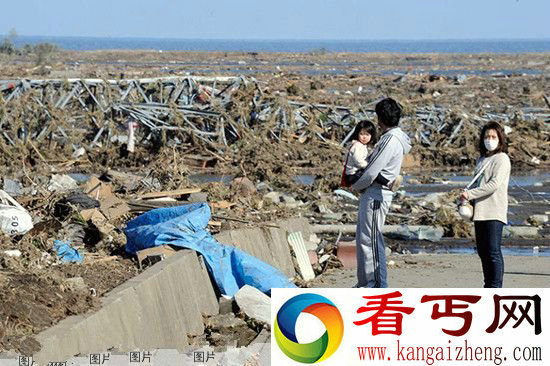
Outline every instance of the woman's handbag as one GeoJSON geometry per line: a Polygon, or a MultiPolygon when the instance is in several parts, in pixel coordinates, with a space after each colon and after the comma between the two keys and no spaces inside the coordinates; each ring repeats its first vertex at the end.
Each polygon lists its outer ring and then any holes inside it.
{"type": "MultiPolygon", "coordinates": [[[[463,219],[467,220],[471,220],[473,217],[474,212],[474,208],[472,204],[468,203],[470,202],[466,200],[461,200],[458,205],[457,209],[459,214],[463,219]]],[[[488,165],[488,162],[483,165],[479,171],[474,177],[470,183],[466,186],[464,190],[466,190],[470,188],[479,178],[488,165]]]]}
{"type": "Polygon", "coordinates": [[[468,201],[464,200],[458,204],[458,212],[461,217],[465,220],[471,220],[473,217],[473,207],[468,201]]]}

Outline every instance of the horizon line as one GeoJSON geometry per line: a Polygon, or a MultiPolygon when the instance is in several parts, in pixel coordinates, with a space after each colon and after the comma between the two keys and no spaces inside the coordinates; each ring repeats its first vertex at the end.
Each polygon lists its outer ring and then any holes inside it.
{"type": "MultiPolygon", "coordinates": [[[[299,41],[336,41],[359,42],[386,42],[390,41],[394,42],[427,41],[436,41],[440,42],[451,41],[550,41],[550,38],[413,38],[409,39],[399,38],[384,38],[370,39],[348,38],[188,38],[166,37],[121,36],[87,36],[79,35],[75,36],[57,35],[34,35],[18,34],[13,37],[14,40],[20,37],[55,38],[73,38],[112,39],[130,39],[163,40],[203,41],[299,41]]],[[[3,38],[10,36],[9,34],[2,34],[3,38]]]]}

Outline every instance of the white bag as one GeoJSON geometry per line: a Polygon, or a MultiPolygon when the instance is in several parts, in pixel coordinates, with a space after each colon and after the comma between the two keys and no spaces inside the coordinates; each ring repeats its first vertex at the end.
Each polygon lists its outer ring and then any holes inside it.
{"type": "Polygon", "coordinates": [[[0,189],[0,230],[6,234],[12,236],[25,234],[33,228],[32,218],[26,209],[25,209],[8,194],[4,191],[0,189]]]}
{"type": "Polygon", "coordinates": [[[473,206],[469,203],[466,201],[464,201],[459,204],[458,208],[458,212],[461,217],[465,220],[471,220],[473,216],[474,212],[473,211],[473,206]]]}

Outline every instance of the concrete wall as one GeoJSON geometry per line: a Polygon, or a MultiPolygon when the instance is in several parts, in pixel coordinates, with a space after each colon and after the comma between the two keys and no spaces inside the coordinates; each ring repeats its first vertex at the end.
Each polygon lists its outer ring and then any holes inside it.
{"type": "MultiPolygon", "coordinates": [[[[42,332],[36,337],[42,346],[41,350],[33,358],[39,365],[66,360],[78,354],[100,353],[112,349],[124,352],[140,349],[144,350],[161,349],[181,349],[187,345],[187,335],[201,335],[204,331],[202,315],[215,315],[219,310],[217,299],[206,268],[194,251],[180,250],[175,254],[149,268],[142,273],[114,289],[102,299],[102,308],[93,313],[69,317],[53,327],[42,332]]],[[[275,228],[233,230],[216,235],[216,239],[222,243],[233,245],[253,255],[278,268],[289,277],[295,276],[295,272],[287,239],[288,232],[302,231],[305,239],[309,238],[312,229],[305,218],[280,221],[275,228]]]]}
{"type": "Polygon", "coordinates": [[[218,303],[205,266],[201,262],[194,251],[183,250],[153,266],[111,291],[102,301],[102,307],[95,313],[70,317],[62,321],[57,325],[42,332],[36,337],[43,347],[33,358],[41,365],[51,361],[62,361],[78,354],[98,353],[113,348],[123,352],[139,349],[149,350],[158,348],[181,349],[187,344],[187,335],[201,335],[204,331],[202,315],[218,314],[218,303]]]}
{"type": "Polygon", "coordinates": [[[288,233],[296,231],[301,231],[306,241],[311,233],[311,228],[306,218],[298,218],[282,221],[277,223],[278,228],[270,227],[243,229],[226,231],[214,236],[221,243],[234,246],[258,258],[282,271],[287,276],[292,277],[296,275],[289,246],[287,239],[288,233]]]}

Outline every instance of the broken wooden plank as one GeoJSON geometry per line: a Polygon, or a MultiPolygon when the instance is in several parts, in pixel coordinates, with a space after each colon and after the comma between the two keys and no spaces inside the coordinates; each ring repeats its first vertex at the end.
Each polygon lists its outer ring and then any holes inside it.
{"type": "Polygon", "coordinates": [[[162,202],[149,200],[145,201],[139,200],[128,200],[127,203],[130,208],[131,212],[145,212],[149,211],[153,209],[171,207],[180,206],[185,205],[190,203],[188,202],[179,202],[181,201],[173,202],[162,202]]]}
{"type": "Polygon", "coordinates": [[[182,189],[170,191],[152,192],[139,195],[138,198],[143,199],[148,199],[166,197],[171,197],[178,196],[195,193],[201,192],[201,188],[186,188],[182,189]]]}

